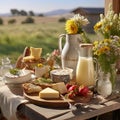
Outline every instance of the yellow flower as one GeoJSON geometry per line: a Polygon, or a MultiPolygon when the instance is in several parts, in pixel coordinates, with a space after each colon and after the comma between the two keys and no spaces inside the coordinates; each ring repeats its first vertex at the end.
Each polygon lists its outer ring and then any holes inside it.
{"type": "Polygon", "coordinates": [[[43,64],[40,63],[36,66],[40,67],[43,67],[43,64]]]}
{"type": "Polygon", "coordinates": [[[95,24],[94,29],[96,32],[100,27],[101,29],[102,23],[102,22],[99,22],[95,24]]]}
{"type": "Polygon", "coordinates": [[[110,43],[112,41],[109,39],[104,39],[104,41],[103,39],[104,43],[110,43]]]}
{"type": "Polygon", "coordinates": [[[96,51],[96,55],[100,56],[101,55],[100,51],[96,51]]]}
{"type": "Polygon", "coordinates": [[[69,19],[71,20],[67,20],[65,27],[65,31],[66,30],[68,34],[76,34],[78,32],[78,28],[75,22],[76,21],[69,19]]]}
{"type": "Polygon", "coordinates": [[[110,51],[110,47],[106,46],[104,48],[104,52],[109,51],[110,51]]]}
{"type": "Polygon", "coordinates": [[[99,49],[98,53],[99,51],[99,55],[103,53],[104,51],[104,47],[100,48],[102,49],[99,49]]]}
{"type": "Polygon", "coordinates": [[[120,38],[118,36],[114,36],[114,38],[110,39],[105,39],[97,41],[94,41],[93,51],[94,57],[96,57],[100,66],[102,71],[106,73],[107,73],[111,72],[112,68],[111,69],[111,64],[112,64],[116,63],[117,59],[118,61],[120,57],[120,38]]]}
{"type": "Polygon", "coordinates": [[[100,48],[99,53],[99,55],[103,54],[110,50],[111,49],[107,46],[103,46],[105,47],[100,48]]]}
{"type": "Polygon", "coordinates": [[[99,42],[98,41],[94,41],[93,45],[95,46],[98,45],[99,42]]]}
{"type": "Polygon", "coordinates": [[[108,24],[105,28],[105,32],[109,32],[109,31],[111,28],[110,24],[109,26],[108,24]]]}

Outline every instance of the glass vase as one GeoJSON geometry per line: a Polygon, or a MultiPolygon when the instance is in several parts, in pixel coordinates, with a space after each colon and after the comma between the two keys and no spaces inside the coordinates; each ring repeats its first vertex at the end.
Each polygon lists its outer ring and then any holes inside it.
{"type": "Polygon", "coordinates": [[[110,78],[112,85],[113,90],[117,89],[116,88],[116,81],[117,83],[116,78],[116,64],[111,64],[110,77],[110,78]]]}
{"type": "Polygon", "coordinates": [[[110,74],[109,73],[105,74],[104,72],[100,72],[99,75],[97,83],[97,90],[98,94],[99,94],[106,98],[107,97],[110,95],[111,95],[112,91],[112,84],[110,78],[110,74]]]}
{"type": "Polygon", "coordinates": [[[113,89],[113,93],[118,94],[116,93],[120,93],[120,79],[118,75],[117,77],[117,71],[116,64],[112,64],[111,69],[112,67],[111,76],[112,85],[113,89]]]}

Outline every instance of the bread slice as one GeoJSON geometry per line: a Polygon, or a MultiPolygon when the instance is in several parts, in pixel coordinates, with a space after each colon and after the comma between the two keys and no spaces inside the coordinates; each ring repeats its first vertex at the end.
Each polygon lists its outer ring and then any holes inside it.
{"type": "Polygon", "coordinates": [[[62,94],[63,94],[67,93],[67,89],[66,86],[64,82],[60,82],[52,84],[52,88],[58,91],[62,94]]]}
{"type": "Polygon", "coordinates": [[[26,92],[24,93],[38,93],[43,89],[39,86],[35,85],[31,83],[24,83],[22,86],[24,91],[26,92]]]}

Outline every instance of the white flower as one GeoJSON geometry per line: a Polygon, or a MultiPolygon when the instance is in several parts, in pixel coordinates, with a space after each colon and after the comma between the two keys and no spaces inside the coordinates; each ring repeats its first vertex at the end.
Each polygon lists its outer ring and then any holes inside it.
{"type": "Polygon", "coordinates": [[[106,15],[105,16],[102,14],[100,14],[100,21],[97,21],[99,22],[95,24],[94,28],[95,32],[97,32],[101,33],[104,37],[105,38],[110,38],[110,37],[115,35],[120,36],[120,13],[119,15],[117,14],[113,11],[111,6],[110,6],[108,11],[106,15]]]}
{"type": "Polygon", "coordinates": [[[86,26],[88,23],[89,25],[89,23],[88,19],[83,16],[79,14],[77,14],[72,18],[70,19],[74,20],[78,25],[81,25],[86,26]]]}

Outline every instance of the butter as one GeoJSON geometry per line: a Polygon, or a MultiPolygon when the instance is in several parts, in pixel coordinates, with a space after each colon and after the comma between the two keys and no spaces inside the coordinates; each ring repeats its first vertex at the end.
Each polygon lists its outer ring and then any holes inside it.
{"type": "Polygon", "coordinates": [[[59,98],[59,92],[51,88],[48,87],[39,92],[39,97],[45,99],[54,99],[59,98]]]}
{"type": "Polygon", "coordinates": [[[52,88],[60,92],[60,94],[64,94],[67,93],[67,89],[64,82],[58,82],[60,83],[56,83],[52,85],[52,88]]]}

